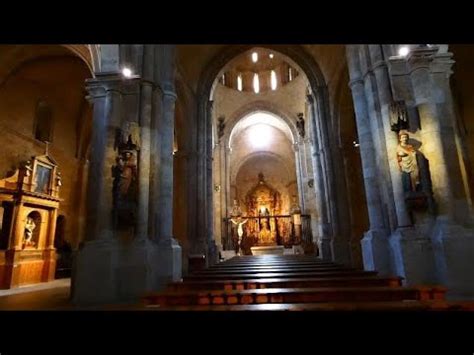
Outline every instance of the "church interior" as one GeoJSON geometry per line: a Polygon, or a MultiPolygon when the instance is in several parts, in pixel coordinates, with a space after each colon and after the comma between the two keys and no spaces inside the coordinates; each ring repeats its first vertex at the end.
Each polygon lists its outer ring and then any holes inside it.
{"type": "Polygon", "coordinates": [[[0,45],[0,310],[137,309],[155,311],[361,310],[474,311],[474,300],[474,45],[429,44],[187,45],[120,44],[40,45],[8,45],[0,45]]]}

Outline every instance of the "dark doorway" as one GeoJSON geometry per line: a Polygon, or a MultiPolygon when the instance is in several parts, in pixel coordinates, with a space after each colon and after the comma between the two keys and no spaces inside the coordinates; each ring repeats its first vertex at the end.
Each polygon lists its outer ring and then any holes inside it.
{"type": "Polygon", "coordinates": [[[72,259],[72,249],[70,244],[65,237],[65,231],[66,221],[65,216],[61,215],[57,217],[56,227],[54,247],[56,248],[57,256],[56,272],[55,277],[56,279],[67,278],[71,277],[72,259]]]}

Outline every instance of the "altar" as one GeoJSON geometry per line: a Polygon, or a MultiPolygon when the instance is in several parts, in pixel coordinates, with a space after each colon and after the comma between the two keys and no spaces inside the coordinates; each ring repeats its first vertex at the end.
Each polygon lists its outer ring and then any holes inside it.
{"type": "Polygon", "coordinates": [[[246,193],[244,201],[244,208],[241,209],[237,200],[235,200],[228,221],[231,228],[230,232],[233,248],[237,255],[261,255],[265,254],[274,255],[283,255],[286,249],[291,248],[296,241],[294,235],[293,216],[288,212],[288,207],[284,205],[282,196],[280,192],[272,186],[266,182],[262,173],[260,173],[256,184],[246,193]]]}
{"type": "Polygon", "coordinates": [[[251,250],[252,255],[283,255],[285,251],[285,250],[284,246],[280,245],[275,245],[271,246],[254,246],[250,248],[251,250]]]}

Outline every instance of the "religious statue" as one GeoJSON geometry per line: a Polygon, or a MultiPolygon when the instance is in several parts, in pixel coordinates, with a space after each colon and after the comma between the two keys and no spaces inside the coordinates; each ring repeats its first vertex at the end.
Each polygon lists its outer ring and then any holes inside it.
{"type": "Polygon", "coordinates": [[[240,255],[240,251],[242,242],[242,238],[244,233],[243,229],[243,225],[249,220],[241,218],[242,212],[240,208],[236,199],[234,199],[234,204],[230,214],[232,218],[230,220],[233,224],[237,226],[237,230],[238,240],[234,240],[235,248],[237,256],[238,255],[240,255]]]}
{"type": "Polygon", "coordinates": [[[34,246],[34,241],[32,240],[33,236],[33,232],[36,227],[36,223],[32,217],[27,217],[24,234],[24,246],[34,246]]]}
{"type": "Polygon", "coordinates": [[[408,143],[409,135],[407,131],[401,130],[399,133],[399,144],[397,148],[397,157],[399,168],[402,173],[402,178],[403,188],[405,192],[415,192],[419,190],[420,183],[419,174],[419,169],[417,159],[417,152],[416,148],[412,145],[408,143]]]}
{"type": "Polygon", "coordinates": [[[296,125],[299,133],[302,138],[306,137],[305,136],[305,122],[303,113],[298,113],[298,116],[296,125]]]}
{"type": "Polygon", "coordinates": [[[56,185],[57,187],[61,187],[62,185],[62,181],[61,174],[62,173],[58,172],[56,174],[56,185]]]}
{"type": "Polygon", "coordinates": [[[259,244],[264,245],[273,244],[273,235],[272,231],[268,228],[268,223],[266,219],[261,220],[261,228],[259,232],[258,237],[259,244]]]}
{"type": "Polygon", "coordinates": [[[131,136],[129,136],[127,143],[119,145],[119,153],[116,159],[116,164],[112,167],[113,185],[112,189],[113,193],[114,223],[129,227],[132,226],[135,221],[136,206],[137,202],[138,178],[136,151],[136,146],[132,141],[131,136]]]}

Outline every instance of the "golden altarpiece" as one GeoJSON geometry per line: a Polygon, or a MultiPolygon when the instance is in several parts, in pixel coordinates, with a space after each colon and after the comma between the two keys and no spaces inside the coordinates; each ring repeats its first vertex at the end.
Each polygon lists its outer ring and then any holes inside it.
{"type": "MultiPolygon", "coordinates": [[[[292,231],[291,216],[287,214],[283,210],[281,193],[266,182],[262,173],[258,174],[258,182],[253,188],[249,190],[245,197],[245,216],[241,217],[242,238],[240,246],[244,254],[251,254],[250,248],[254,246],[265,246],[288,245],[292,243],[292,231]]],[[[234,229],[238,229],[236,225],[234,229]]],[[[237,239],[235,235],[233,239],[237,239]]]]}
{"type": "Polygon", "coordinates": [[[54,279],[56,263],[56,252],[54,246],[54,242],[57,214],[60,202],[59,191],[61,184],[61,178],[57,163],[46,153],[45,155],[37,156],[26,162],[11,176],[0,181],[0,206],[3,213],[0,217],[1,224],[0,239],[0,288],[10,288],[28,284],[50,281],[54,279]]]}

